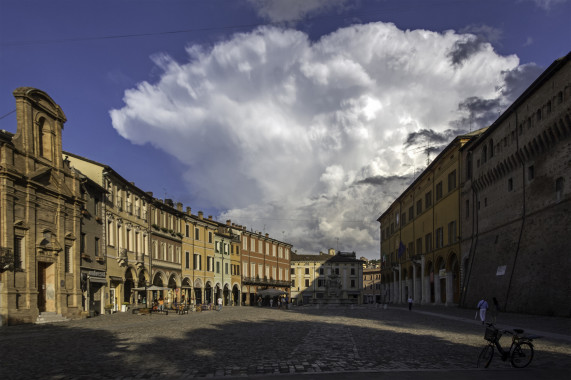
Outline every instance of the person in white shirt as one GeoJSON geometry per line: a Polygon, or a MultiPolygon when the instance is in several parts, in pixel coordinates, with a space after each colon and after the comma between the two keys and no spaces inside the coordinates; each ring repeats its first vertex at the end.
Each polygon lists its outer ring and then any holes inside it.
{"type": "Polygon", "coordinates": [[[218,311],[221,311],[222,310],[223,302],[222,298],[220,296],[217,301],[218,303],[218,311]]]}
{"type": "Polygon", "coordinates": [[[482,324],[484,324],[486,319],[486,313],[489,306],[486,300],[484,299],[483,299],[478,302],[477,306],[479,310],[480,314],[480,318],[482,322],[482,324]]]}

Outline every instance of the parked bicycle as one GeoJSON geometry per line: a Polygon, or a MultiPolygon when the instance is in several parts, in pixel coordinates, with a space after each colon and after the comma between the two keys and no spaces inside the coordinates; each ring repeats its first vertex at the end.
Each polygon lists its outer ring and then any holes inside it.
{"type": "Polygon", "coordinates": [[[502,361],[505,361],[509,358],[513,366],[517,368],[523,368],[529,365],[533,359],[534,353],[533,339],[541,338],[540,336],[534,335],[523,336],[524,330],[520,329],[506,330],[499,330],[491,323],[487,323],[487,325],[484,337],[489,343],[482,350],[478,358],[477,366],[480,367],[488,368],[494,356],[494,347],[500,353],[502,361]],[[512,335],[512,342],[510,347],[507,351],[500,345],[500,338],[503,334],[512,335]]]}

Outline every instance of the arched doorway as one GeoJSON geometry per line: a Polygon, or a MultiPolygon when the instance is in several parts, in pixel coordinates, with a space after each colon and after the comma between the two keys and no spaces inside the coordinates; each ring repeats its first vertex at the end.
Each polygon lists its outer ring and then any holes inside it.
{"type": "Polygon", "coordinates": [[[213,298],[213,290],[210,281],[208,281],[205,286],[204,295],[205,299],[205,303],[210,304],[212,303],[213,298]]]}
{"type": "Polygon", "coordinates": [[[435,300],[435,283],[434,285],[435,280],[433,263],[430,260],[427,264],[426,269],[426,274],[428,278],[429,284],[429,302],[434,304],[435,300]]]}
{"type": "Polygon", "coordinates": [[[142,304],[147,304],[147,298],[146,289],[150,283],[149,282],[149,278],[148,273],[144,270],[142,270],[139,274],[138,278],[137,287],[144,290],[141,290],[137,291],[137,303],[142,304]]]}
{"type": "Polygon", "coordinates": [[[184,304],[188,304],[190,301],[191,296],[192,292],[192,289],[189,278],[185,278],[182,282],[181,291],[181,297],[180,302],[184,304]]]}
{"type": "Polygon", "coordinates": [[[180,290],[177,283],[177,279],[175,274],[171,274],[169,278],[168,284],[167,286],[168,288],[167,301],[169,305],[173,304],[176,300],[177,304],[179,301],[179,290],[180,290]]]}
{"type": "Polygon", "coordinates": [[[233,287],[232,292],[232,305],[237,306],[241,304],[239,304],[240,300],[240,292],[238,287],[239,286],[235,284],[233,287]]]}
{"type": "Polygon", "coordinates": [[[197,305],[203,303],[202,293],[203,289],[202,282],[200,278],[196,278],[194,282],[194,298],[191,303],[193,302],[197,305]]]}
{"type": "Polygon", "coordinates": [[[443,304],[447,303],[446,302],[446,268],[444,260],[442,258],[438,258],[437,262],[438,274],[439,287],[440,301],[443,304]]]}
{"type": "Polygon", "coordinates": [[[229,285],[227,284],[224,285],[223,294],[223,302],[225,306],[228,306],[230,303],[230,292],[229,285]]]}
{"type": "Polygon", "coordinates": [[[452,303],[458,304],[460,300],[460,282],[459,263],[456,254],[452,254],[449,260],[449,267],[451,272],[452,288],[452,303]]]}
{"type": "Polygon", "coordinates": [[[134,295],[132,295],[133,291],[132,289],[135,287],[134,276],[133,270],[131,268],[127,268],[125,275],[125,278],[123,290],[123,302],[130,303],[134,303],[134,295]]]}
{"type": "MultiPolygon", "coordinates": [[[[157,286],[158,287],[164,287],[164,280],[161,273],[157,273],[154,278],[153,281],[153,285],[157,286]]],[[[153,290],[152,293],[152,297],[153,301],[158,300],[161,298],[165,298],[164,290],[153,290]]]]}

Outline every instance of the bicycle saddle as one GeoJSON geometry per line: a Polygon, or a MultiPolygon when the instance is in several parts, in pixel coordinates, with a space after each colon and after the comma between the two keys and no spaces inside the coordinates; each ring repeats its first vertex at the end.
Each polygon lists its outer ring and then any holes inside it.
{"type": "Polygon", "coordinates": [[[520,334],[524,332],[524,330],[522,329],[514,329],[512,330],[518,334],[520,334]]]}

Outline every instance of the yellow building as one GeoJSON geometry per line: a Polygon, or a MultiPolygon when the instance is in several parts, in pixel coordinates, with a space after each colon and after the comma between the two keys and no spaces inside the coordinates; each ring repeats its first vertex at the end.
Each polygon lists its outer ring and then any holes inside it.
{"type": "Polygon", "coordinates": [[[405,303],[411,296],[415,303],[430,304],[459,304],[461,272],[460,263],[460,186],[459,182],[462,163],[460,150],[464,144],[483,133],[485,128],[472,133],[456,137],[391,205],[377,220],[380,224],[382,275],[381,300],[385,303],[405,303]]]}
{"type": "Polygon", "coordinates": [[[185,257],[182,264],[182,293],[185,297],[186,302],[194,305],[214,303],[214,276],[215,272],[214,257],[214,236],[218,227],[218,223],[212,220],[212,217],[204,218],[202,211],[198,211],[198,215],[192,215],[190,207],[187,207],[185,216],[181,218],[182,242],[182,250],[185,257]]]}

